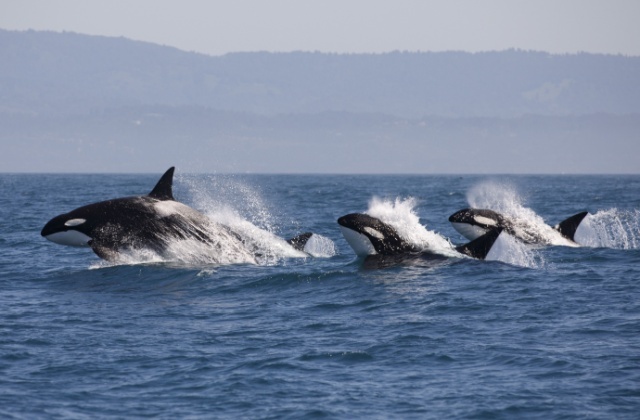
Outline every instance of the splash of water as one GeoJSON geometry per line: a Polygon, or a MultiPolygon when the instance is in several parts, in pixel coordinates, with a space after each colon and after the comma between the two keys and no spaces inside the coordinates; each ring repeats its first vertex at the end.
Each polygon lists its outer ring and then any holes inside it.
{"type": "Polygon", "coordinates": [[[203,266],[213,265],[244,264],[272,265],[280,263],[287,258],[328,257],[336,254],[334,243],[330,239],[317,235],[313,235],[305,248],[306,253],[296,250],[285,240],[274,233],[278,226],[274,217],[258,192],[250,186],[241,182],[223,177],[196,178],[189,177],[180,179],[180,183],[187,186],[189,199],[201,212],[177,202],[166,203],[162,202],[156,205],[158,211],[165,216],[176,214],[205,222],[200,226],[190,225],[186,230],[196,232],[196,237],[184,239],[166,238],[167,247],[160,253],[147,249],[122,251],[115,262],[102,262],[94,268],[107,265],[161,263],[203,266]]]}
{"type": "Polygon", "coordinates": [[[329,258],[337,254],[337,250],[333,241],[330,239],[321,235],[314,234],[308,241],[304,248],[307,253],[314,257],[319,258],[329,258]]]}
{"type": "Polygon", "coordinates": [[[638,249],[640,246],[640,210],[637,209],[624,211],[613,208],[611,209],[598,211],[597,213],[587,215],[576,232],[575,240],[582,245],[593,247],[603,247],[621,249],[638,249]]]}
{"type": "MultiPolygon", "coordinates": [[[[462,254],[456,251],[449,240],[437,233],[429,230],[419,223],[419,218],[414,210],[418,201],[412,197],[404,199],[397,198],[393,201],[374,197],[370,201],[367,213],[394,227],[404,239],[422,249],[447,256],[461,258],[462,254]]],[[[544,262],[539,253],[508,235],[502,234],[494,245],[488,259],[507,263],[513,265],[535,268],[543,267],[544,262]]]]}
{"type": "Polygon", "coordinates": [[[400,236],[420,249],[427,250],[436,253],[448,256],[460,256],[447,239],[435,232],[429,230],[419,222],[419,218],[414,210],[418,200],[412,197],[404,199],[397,198],[393,201],[377,197],[373,197],[369,203],[368,209],[366,213],[394,227],[400,236]]]}
{"type": "Polygon", "coordinates": [[[485,181],[474,186],[467,192],[467,200],[471,208],[488,209],[498,212],[510,219],[519,235],[531,242],[539,242],[543,244],[565,246],[576,246],[576,244],[564,237],[556,230],[546,223],[542,217],[535,213],[532,209],[525,206],[523,198],[512,184],[493,181],[485,181]]]}
{"type": "Polygon", "coordinates": [[[317,235],[312,236],[311,241],[305,249],[308,253],[296,250],[287,243],[284,239],[277,235],[278,227],[274,213],[263,199],[258,190],[243,182],[233,178],[218,176],[185,179],[191,199],[196,207],[203,210],[204,214],[214,222],[229,228],[233,232],[242,239],[244,246],[259,265],[271,265],[276,264],[287,258],[303,258],[311,255],[315,257],[329,257],[336,254],[335,246],[330,239],[317,235]]]}
{"type": "Polygon", "coordinates": [[[278,225],[273,211],[269,207],[258,190],[252,186],[231,176],[219,176],[212,175],[195,177],[183,176],[178,178],[179,183],[186,185],[189,198],[196,208],[201,209],[214,220],[223,222],[229,217],[233,219],[243,219],[262,229],[276,234],[278,225]]]}
{"type": "Polygon", "coordinates": [[[531,268],[542,268],[546,265],[544,259],[537,249],[531,247],[518,240],[512,236],[503,232],[494,243],[489,253],[486,258],[487,261],[500,261],[508,264],[531,268]]]}

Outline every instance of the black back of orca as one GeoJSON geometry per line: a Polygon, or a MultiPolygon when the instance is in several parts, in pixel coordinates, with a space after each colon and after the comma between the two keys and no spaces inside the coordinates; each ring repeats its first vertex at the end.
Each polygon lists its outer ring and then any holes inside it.
{"type": "Polygon", "coordinates": [[[121,249],[136,249],[147,248],[160,253],[165,248],[169,240],[180,239],[195,239],[206,242],[211,240],[206,231],[210,221],[203,215],[191,208],[174,200],[172,190],[172,184],[175,167],[171,167],[163,175],[148,195],[112,199],[83,206],[53,218],[42,228],[41,235],[55,242],[68,245],[89,246],[100,257],[111,261],[121,249]],[[79,238],[76,243],[65,242],[68,237],[79,238]]]}

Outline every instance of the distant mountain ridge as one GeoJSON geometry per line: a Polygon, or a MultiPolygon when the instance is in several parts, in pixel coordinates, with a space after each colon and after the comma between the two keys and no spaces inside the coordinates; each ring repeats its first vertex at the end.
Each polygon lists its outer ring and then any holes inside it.
{"type": "Polygon", "coordinates": [[[0,113],[39,115],[74,115],[127,107],[148,106],[198,106],[220,110],[269,115],[338,112],[383,114],[406,118],[429,116],[464,117],[516,117],[529,114],[557,116],[600,113],[629,114],[640,112],[640,57],[589,54],[555,55],[540,52],[508,51],[470,54],[461,52],[426,53],[397,52],[384,54],[268,53],[236,53],[213,57],[133,40],[66,33],[31,31],[20,32],[0,30],[0,113]]]}

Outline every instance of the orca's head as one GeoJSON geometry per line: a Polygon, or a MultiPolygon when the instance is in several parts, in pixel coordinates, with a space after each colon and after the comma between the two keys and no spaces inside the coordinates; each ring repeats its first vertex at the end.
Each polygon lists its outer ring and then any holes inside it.
{"type": "Polygon", "coordinates": [[[473,240],[478,238],[493,229],[505,227],[505,218],[497,212],[486,209],[477,209],[467,208],[459,211],[451,215],[448,220],[457,231],[469,240],[473,240]]]}
{"type": "Polygon", "coordinates": [[[55,217],[45,224],[41,232],[42,236],[51,241],[58,244],[72,246],[88,246],[91,240],[94,227],[91,221],[91,214],[82,207],[68,213],[62,214],[55,217]]]}
{"type": "Polygon", "coordinates": [[[399,236],[396,230],[389,225],[374,217],[364,214],[354,213],[343,216],[338,219],[338,223],[345,238],[354,251],[359,256],[374,255],[378,254],[383,255],[392,255],[414,251],[413,247],[399,236]]]}

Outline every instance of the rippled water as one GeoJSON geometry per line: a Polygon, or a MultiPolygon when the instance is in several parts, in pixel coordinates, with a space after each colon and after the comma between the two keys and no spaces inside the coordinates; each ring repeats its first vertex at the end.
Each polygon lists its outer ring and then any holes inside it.
{"type": "Polygon", "coordinates": [[[53,216],[91,202],[149,192],[159,175],[0,175],[0,381],[0,416],[21,418],[176,417],[282,418],[291,417],[465,418],[637,418],[640,407],[640,176],[277,176],[183,175],[179,167],[174,191],[176,198],[209,215],[285,238],[309,230],[328,238],[333,247],[316,257],[299,258],[279,257],[260,264],[212,265],[171,261],[114,265],[101,262],[90,250],[58,246],[39,237],[40,228],[53,216]],[[491,206],[552,225],[584,209],[592,213],[588,247],[515,247],[501,262],[455,258],[371,269],[357,258],[342,237],[335,219],[347,213],[369,211],[412,224],[419,216],[419,240],[466,242],[447,222],[448,215],[471,204],[491,206]]]}

